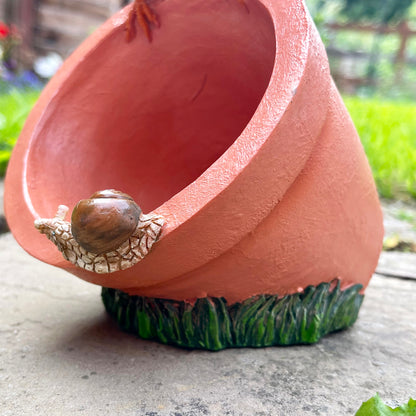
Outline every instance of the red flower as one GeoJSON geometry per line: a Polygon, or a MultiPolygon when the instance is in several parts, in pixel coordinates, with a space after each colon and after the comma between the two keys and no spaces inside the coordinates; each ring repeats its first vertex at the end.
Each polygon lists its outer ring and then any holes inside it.
{"type": "Polygon", "coordinates": [[[10,30],[8,26],[2,22],[0,22],[0,39],[4,39],[10,34],[10,30]]]}

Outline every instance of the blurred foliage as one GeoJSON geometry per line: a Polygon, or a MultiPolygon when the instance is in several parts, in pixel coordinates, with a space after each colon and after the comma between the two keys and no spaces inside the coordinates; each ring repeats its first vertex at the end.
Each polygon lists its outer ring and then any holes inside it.
{"type": "MultiPolygon", "coordinates": [[[[389,19],[399,19],[404,13],[407,20],[416,26],[416,0],[401,0],[381,2],[374,0],[363,1],[341,0],[307,0],[307,4],[329,52],[331,68],[333,72],[341,71],[348,76],[366,78],[368,69],[369,59],[376,41],[379,55],[375,67],[376,83],[367,85],[363,85],[357,88],[355,97],[345,96],[345,102],[359,133],[371,166],[380,195],[387,198],[401,198],[416,197],[416,107],[414,103],[416,98],[416,36],[409,39],[406,51],[408,63],[401,68],[399,74],[394,59],[400,43],[400,38],[396,33],[384,34],[346,30],[333,31],[328,28],[328,23],[335,22],[345,23],[347,18],[345,8],[347,4],[356,4],[354,13],[364,8],[368,10],[356,19],[363,21],[364,17],[380,21],[381,11],[377,10],[376,3],[380,6],[394,3],[398,7],[394,13],[390,8],[389,19]],[[347,52],[340,56],[332,56],[330,52],[331,48],[347,52]]],[[[4,174],[11,152],[28,113],[39,95],[39,91],[33,89],[38,81],[30,74],[17,75],[3,70],[0,74],[0,177],[4,174]]],[[[385,10],[383,16],[387,16],[385,10]]]]}
{"type": "Polygon", "coordinates": [[[327,45],[329,40],[329,36],[328,31],[324,24],[335,21],[340,18],[340,13],[342,9],[342,4],[341,0],[335,0],[331,1],[327,0],[305,0],[309,11],[320,33],[322,39],[325,45],[327,45]]]}
{"type": "Polygon", "coordinates": [[[388,24],[397,22],[404,18],[407,14],[414,0],[364,0],[343,0],[344,3],[340,12],[348,18],[348,20],[356,22],[367,21],[374,23],[388,24]]]}
{"type": "Polygon", "coordinates": [[[345,93],[368,97],[375,96],[382,96],[389,99],[411,99],[416,100],[416,36],[410,36],[407,40],[405,51],[405,60],[398,59],[402,39],[399,32],[383,33],[382,22],[387,20],[391,28],[402,20],[406,20],[410,29],[416,30],[416,0],[387,0],[383,1],[375,0],[305,0],[327,49],[331,70],[339,88],[345,93]],[[357,30],[353,28],[335,29],[330,26],[334,23],[341,24],[352,23],[372,25],[375,29],[367,31],[357,30]]]}
{"type": "Polygon", "coordinates": [[[377,24],[381,23],[392,24],[396,23],[402,19],[412,19],[416,17],[416,0],[345,0],[306,0],[307,6],[318,28],[322,22],[346,21],[357,22],[368,22],[377,24]]]}
{"type": "Polygon", "coordinates": [[[15,71],[11,71],[4,67],[0,66],[0,94],[4,94],[10,92],[16,92],[18,90],[24,91],[39,90],[39,91],[43,88],[45,84],[33,71],[27,70],[20,72],[15,71]]]}
{"type": "Polygon", "coordinates": [[[4,175],[10,156],[12,150],[28,114],[30,110],[36,101],[39,95],[39,91],[31,90],[22,90],[14,89],[5,94],[0,94],[0,177],[4,175]]]}

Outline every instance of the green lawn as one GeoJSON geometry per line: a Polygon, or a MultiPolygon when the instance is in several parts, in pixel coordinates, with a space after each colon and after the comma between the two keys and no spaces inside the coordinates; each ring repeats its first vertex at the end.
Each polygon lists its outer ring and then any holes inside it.
{"type": "Polygon", "coordinates": [[[9,93],[0,95],[0,177],[4,175],[10,155],[12,149],[16,141],[25,120],[29,112],[39,95],[39,91],[22,91],[14,90],[9,93]]]}
{"type": "Polygon", "coordinates": [[[409,196],[416,198],[416,103],[407,102],[383,101],[375,99],[364,99],[356,97],[344,97],[344,101],[349,111],[358,131],[370,163],[380,195],[386,198],[405,198],[409,196]]]}
{"type": "MultiPolygon", "coordinates": [[[[374,99],[353,97],[344,97],[345,103],[354,121],[369,159],[380,195],[386,198],[405,198],[410,196],[416,199],[416,103],[406,102],[387,101],[374,99]]],[[[9,94],[0,95],[0,177],[4,174],[11,151],[29,111],[39,95],[39,91],[31,91],[21,92],[16,90],[9,94]]]]}

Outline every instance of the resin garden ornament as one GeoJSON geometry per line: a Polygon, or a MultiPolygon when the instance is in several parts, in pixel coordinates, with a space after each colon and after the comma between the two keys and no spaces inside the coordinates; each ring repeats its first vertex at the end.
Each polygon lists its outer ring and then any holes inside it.
{"type": "Polygon", "coordinates": [[[8,222],[17,241],[34,257],[103,287],[102,296],[106,308],[122,328],[145,338],[186,347],[216,350],[229,347],[282,345],[317,342],[326,333],[346,328],[354,323],[382,246],[382,216],[371,172],[355,129],[330,76],[326,53],[304,4],[298,0],[137,0],[107,21],[71,55],[45,89],[27,121],[12,155],[6,179],[5,208],[8,222]]]}

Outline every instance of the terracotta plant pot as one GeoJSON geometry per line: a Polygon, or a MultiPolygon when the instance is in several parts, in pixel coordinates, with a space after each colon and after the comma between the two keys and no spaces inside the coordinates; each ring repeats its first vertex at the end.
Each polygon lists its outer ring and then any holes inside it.
{"type": "Polygon", "coordinates": [[[374,183],[360,140],[331,78],[324,47],[303,3],[299,0],[191,0],[166,0],[151,4],[162,25],[153,29],[151,43],[139,29],[133,41],[125,42],[124,24],[131,6],[120,11],[95,32],[72,55],[46,87],[26,123],[10,161],[6,179],[5,208],[8,222],[17,241],[34,257],[104,287],[103,296],[108,311],[118,315],[121,326],[140,335],[186,346],[218,349],[228,346],[285,344],[316,341],[325,333],[350,326],[356,319],[363,292],[375,268],[382,245],[382,216],[374,183]],[[61,203],[71,207],[97,190],[115,188],[132,196],[145,212],[161,215],[166,221],[158,241],[145,258],[129,269],[108,274],[98,274],[73,266],[33,225],[34,219],[52,217],[61,203]],[[203,328],[217,329],[212,341],[204,341],[203,328]],[[180,322],[180,329],[170,330],[173,321],[180,322]],[[155,325],[163,321],[168,331],[155,325]]]}

